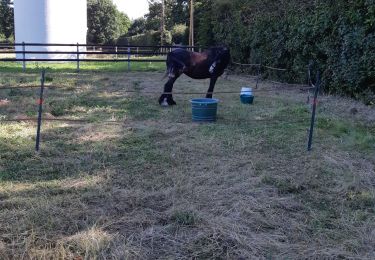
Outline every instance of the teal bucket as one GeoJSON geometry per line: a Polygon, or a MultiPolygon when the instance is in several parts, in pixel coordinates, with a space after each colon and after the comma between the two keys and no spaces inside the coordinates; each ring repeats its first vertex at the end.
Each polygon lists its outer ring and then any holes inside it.
{"type": "Polygon", "coordinates": [[[215,99],[205,98],[202,98],[198,99],[193,99],[191,100],[192,108],[192,120],[195,122],[215,122],[217,117],[217,108],[219,100],[215,99]]]}
{"type": "Polygon", "coordinates": [[[254,96],[252,95],[246,95],[242,94],[241,96],[240,94],[240,99],[243,104],[253,104],[254,98],[254,96]]]}
{"type": "Polygon", "coordinates": [[[246,104],[253,104],[254,98],[252,90],[252,88],[247,86],[246,87],[242,87],[241,92],[240,98],[241,102],[241,103],[246,104]]]}

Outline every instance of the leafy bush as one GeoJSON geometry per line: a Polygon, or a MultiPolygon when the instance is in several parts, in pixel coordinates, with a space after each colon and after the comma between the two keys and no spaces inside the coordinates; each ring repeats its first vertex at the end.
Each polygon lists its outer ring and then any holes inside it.
{"type": "Polygon", "coordinates": [[[154,31],[149,31],[145,33],[133,36],[127,37],[127,35],[124,35],[119,38],[117,42],[118,45],[125,45],[129,44],[134,45],[154,45],[153,37],[154,31]]]}
{"type": "MultiPolygon", "coordinates": [[[[198,10],[201,14],[198,23],[198,40],[200,45],[210,45],[218,43],[228,44],[232,50],[233,60],[245,63],[258,63],[287,69],[287,73],[273,73],[272,77],[291,82],[307,82],[307,65],[314,60],[317,69],[321,70],[324,88],[327,92],[345,95],[357,98],[366,98],[366,104],[374,103],[375,83],[375,28],[375,0],[341,1],[304,1],[296,0],[284,1],[262,0],[209,0],[205,1],[199,1],[198,10]]],[[[264,76],[271,76],[267,72],[264,76]]]]}
{"type": "Polygon", "coordinates": [[[4,34],[0,33],[0,42],[6,42],[6,38],[4,34]]]}
{"type": "Polygon", "coordinates": [[[87,42],[95,44],[112,44],[116,42],[120,35],[127,33],[130,26],[130,20],[125,14],[120,12],[111,0],[88,0],[87,7],[88,21],[88,25],[87,42]]]}
{"type": "MultiPolygon", "coordinates": [[[[161,38],[160,32],[156,31],[147,31],[146,33],[133,36],[127,37],[127,35],[120,36],[117,42],[118,45],[128,45],[126,44],[135,45],[160,45],[160,36],[161,38]]],[[[165,44],[171,44],[172,40],[171,32],[167,31],[165,31],[165,44]]]]}
{"type": "Polygon", "coordinates": [[[172,36],[172,42],[176,44],[180,44],[187,45],[189,40],[189,33],[188,26],[187,26],[183,24],[178,24],[173,27],[171,32],[172,36]]]}

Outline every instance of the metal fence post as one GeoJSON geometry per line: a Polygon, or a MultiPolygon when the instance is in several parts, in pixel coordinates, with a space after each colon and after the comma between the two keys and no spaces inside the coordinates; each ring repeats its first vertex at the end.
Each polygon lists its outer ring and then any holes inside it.
{"type": "Polygon", "coordinates": [[[40,135],[42,120],[42,115],[43,97],[44,88],[45,78],[45,70],[43,70],[42,73],[41,77],[41,81],[40,96],[38,102],[39,107],[38,112],[38,121],[36,139],[36,152],[39,152],[40,148],[40,135]]]}
{"type": "Polygon", "coordinates": [[[26,49],[25,42],[22,42],[22,46],[23,58],[23,70],[25,73],[26,67],[26,63],[25,58],[26,60],[26,55],[25,53],[26,49]]]}
{"type": "Polygon", "coordinates": [[[77,72],[80,72],[80,68],[79,53],[79,43],[77,43],[77,55],[76,53],[77,57],[77,72]]]}
{"type": "Polygon", "coordinates": [[[257,76],[255,89],[258,89],[259,82],[261,73],[261,65],[257,66],[257,76]]]}
{"type": "Polygon", "coordinates": [[[312,149],[313,131],[314,129],[316,113],[317,101],[318,95],[320,88],[320,83],[321,85],[320,78],[320,74],[318,71],[317,76],[317,78],[316,83],[314,96],[313,103],[312,115],[311,120],[311,124],[309,134],[308,146],[307,150],[309,151],[313,150],[312,149]]]}
{"type": "Polygon", "coordinates": [[[127,50],[128,50],[128,71],[132,70],[131,69],[130,59],[131,57],[131,50],[129,46],[127,50]]]}

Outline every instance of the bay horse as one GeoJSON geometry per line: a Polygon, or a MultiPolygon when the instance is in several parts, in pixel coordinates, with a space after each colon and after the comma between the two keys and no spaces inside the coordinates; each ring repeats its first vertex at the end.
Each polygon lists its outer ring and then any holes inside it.
{"type": "Polygon", "coordinates": [[[176,103],[173,99],[172,92],[173,86],[176,80],[183,74],[184,74],[194,79],[205,79],[210,78],[210,84],[205,98],[212,98],[212,94],[217,80],[224,72],[230,61],[230,50],[226,47],[214,47],[202,52],[194,52],[179,48],[174,50],[167,55],[167,62],[166,60],[168,81],[164,87],[164,92],[159,99],[159,105],[166,106],[176,105],[176,103]]]}

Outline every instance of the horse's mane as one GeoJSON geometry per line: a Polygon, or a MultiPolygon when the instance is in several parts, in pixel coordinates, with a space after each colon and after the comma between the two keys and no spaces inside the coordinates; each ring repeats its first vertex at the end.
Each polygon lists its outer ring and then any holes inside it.
{"type": "Polygon", "coordinates": [[[214,60],[216,59],[219,53],[223,51],[224,48],[227,48],[224,46],[213,46],[215,47],[210,47],[203,52],[206,52],[208,55],[208,59],[213,61],[214,60]]]}

